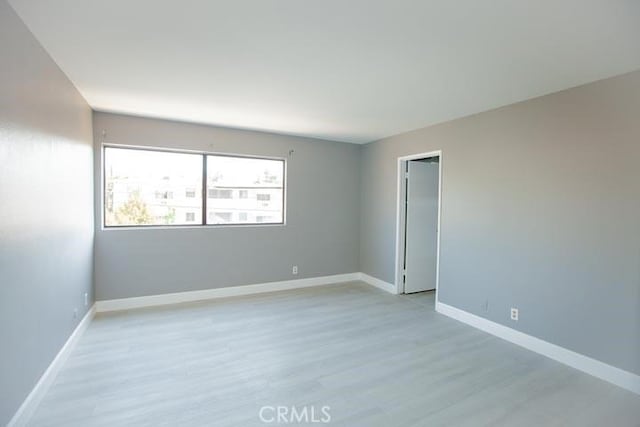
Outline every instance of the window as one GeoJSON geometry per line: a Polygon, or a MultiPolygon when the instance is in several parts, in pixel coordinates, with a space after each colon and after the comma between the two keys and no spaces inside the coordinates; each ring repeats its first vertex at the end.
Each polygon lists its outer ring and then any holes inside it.
{"type": "Polygon", "coordinates": [[[155,198],[158,199],[172,199],[173,197],[173,193],[170,191],[156,191],[155,194],[155,198]]]}
{"type": "Polygon", "coordinates": [[[232,197],[232,190],[223,190],[214,188],[208,190],[208,196],[209,198],[222,199],[231,199],[232,197]]]}
{"type": "Polygon", "coordinates": [[[190,222],[184,214],[176,215],[176,212],[187,210],[202,218],[202,197],[186,198],[174,198],[174,195],[186,194],[184,188],[202,189],[203,164],[201,155],[172,152],[110,147],[104,147],[104,180],[105,184],[104,225],[108,227],[128,226],[183,225],[190,222]]]}
{"type": "Polygon", "coordinates": [[[233,213],[231,212],[220,212],[214,211],[216,212],[209,212],[208,221],[206,221],[210,224],[227,224],[232,223],[232,219],[233,213]]]}
{"type": "Polygon", "coordinates": [[[192,153],[163,150],[105,146],[103,151],[104,163],[104,227],[206,225],[235,224],[284,224],[284,160],[192,153]],[[206,198],[203,198],[203,183],[206,183],[206,198]],[[203,224],[203,212],[206,212],[206,223],[203,224]]]}
{"type": "Polygon", "coordinates": [[[206,163],[207,183],[207,192],[210,196],[207,201],[207,224],[213,224],[220,223],[221,219],[218,213],[222,212],[241,211],[246,215],[238,215],[225,221],[238,224],[265,223],[276,224],[284,222],[284,160],[278,160],[212,155],[207,155],[206,163]],[[222,197],[211,197],[212,191],[217,195],[222,197]]]}

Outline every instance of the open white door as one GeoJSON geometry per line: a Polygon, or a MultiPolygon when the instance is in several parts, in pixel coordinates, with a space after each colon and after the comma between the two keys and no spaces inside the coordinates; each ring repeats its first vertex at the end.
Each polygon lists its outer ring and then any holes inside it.
{"type": "Polygon", "coordinates": [[[406,199],[405,270],[405,276],[404,293],[412,293],[436,289],[437,267],[438,200],[439,184],[439,167],[438,158],[421,160],[412,160],[407,162],[408,167],[406,199]]]}

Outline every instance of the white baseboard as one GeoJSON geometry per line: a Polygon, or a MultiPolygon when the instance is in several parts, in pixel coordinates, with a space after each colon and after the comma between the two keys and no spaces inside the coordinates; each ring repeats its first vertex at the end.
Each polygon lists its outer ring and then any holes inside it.
{"type": "Polygon", "coordinates": [[[95,314],[95,304],[86,314],[69,337],[49,366],[40,378],[32,390],[9,422],[7,427],[12,427],[25,426],[37,408],[42,399],[54,381],[71,352],[89,325],[95,314]]]}
{"type": "Polygon", "coordinates": [[[309,278],[238,286],[164,294],[108,300],[96,301],[96,312],[106,312],[165,305],[245,295],[287,290],[354,281],[360,279],[359,273],[350,273],[335,275],[309,278]]]}
{"type": "Polygon", "coordinates": [[[358,273],[359,277],[359,280],[363,281],[368,284],[375,287],[383,290],[392,294],[398,294],[397,289],[394,285],[366,274],[361,272],[362,273],[358,273]]]}
{"type": "Polygon", "coordinates": [[[532,351],[623,388],[640,395],[640,376],[578,353],[518,331],[443,303],[436,302],[436,311],[442,314],[532,351]]]}

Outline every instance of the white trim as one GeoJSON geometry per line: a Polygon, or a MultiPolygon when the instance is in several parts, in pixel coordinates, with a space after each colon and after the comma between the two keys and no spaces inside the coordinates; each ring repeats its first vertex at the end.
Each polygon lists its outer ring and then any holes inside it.
{"type": "Polygon", "coordinates": [[[392,294],[398,294],[397,287],[392,284],[376,278],[361,272],[362,273],[358,273],[360,280],[370,285],[383,290],[392,294]]]}
{"type": "Polygon", "coordinates": [[[438,296],[440,277],[441,216],[442,208],[442,196],[443,158],[442,149],[430,152],[420,153],[397,157],[397,199],[396,222],[396,246],[395,269],[395,287],[398,293],[404,293],[403,270],[402,262],[405,255],[404,229],[405,225],[405,206],[403,202],[406,191],[406,177],[403,166],[407,161],[427,158],[438,157],[439,161],[438,204],[437,235],[436,264],[436,278],[435,301],[439,301],[438,296]]]}
{"type": "Polygon", "coordinates": [[[104,312],[124,310],[136,308],[166,305],[204,300],[262,293],[333,284],[359,280],[360,273],[349,273],[336,275],[256,284],[183,292],[117,299],[96,301],[96,312],[104,312]]]}
{"type": "Polygon", "coordinates": [[[442,314],[515,344],[581,371],[611,383],[640,395],[640,376],[548,342],[467,312],[440,302],[436,302],[436,311],[442,314]]]}
{"type": "Polygon", "coordinates": [[[16,427],[26,425],[32,416],[44,396],[54,381],[75,346],[89,325],[96,312],[94,304],[79,323],[36,384],[7,425],[7,427],[16,427]]]}

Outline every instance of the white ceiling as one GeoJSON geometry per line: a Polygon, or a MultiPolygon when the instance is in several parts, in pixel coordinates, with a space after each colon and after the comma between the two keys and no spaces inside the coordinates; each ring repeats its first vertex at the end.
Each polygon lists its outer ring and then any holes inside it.
{"type": "Polygon", "coordinates": [[[385,0],[133,0],[10,0],[16,11],[94,109],[362,143],[634,70],[640,68],[640,1],[634,0],[385,0]]]}

